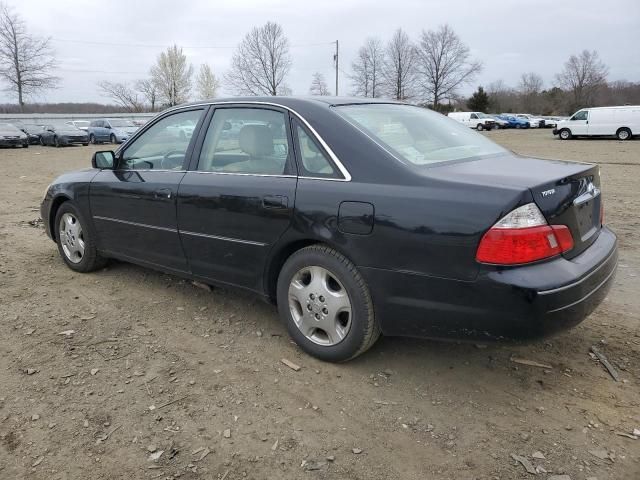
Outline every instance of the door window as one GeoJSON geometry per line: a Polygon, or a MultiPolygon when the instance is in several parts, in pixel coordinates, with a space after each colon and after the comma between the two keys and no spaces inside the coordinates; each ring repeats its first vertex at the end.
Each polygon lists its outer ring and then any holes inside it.
{"type": "Polygon", "coordinates": [[[138,169],[149,170],[182,170],[189,144],[196,125],[201,117],[203,110],[197,109],[173,114],[165,117],[154,124],[131,143],[124,151],[119,162],[119,170],[134,170],[138,169]]]}
{"type": "Polygon", "coordinates": [[[478,118],[477,114],[473,113],[472,113],[470,118],[473,119],[478,119],[478,118]]]}
{"type": "Polygon", "coordinates": [[[588,111],[584,110],[585,111],[580,111],[575,114],[572,118],[571,120],[587,120],[588,116],[588,111]]]}
{"type": "Polygon", "coordinates": [[[273,175],[281,175],[285,173],[290,151],[286,125],[286,115],[282,112],[273,110],[253,108],[222,108],[216,110],[206,135],[197,167],[199,171],[230,173],[273,175]]]}
{"type": "Polygon", "coordinates": [[[301,164],[302,175],[314,177],[321,177],[334,178],[338,177],[337,173],[331,162],[328,158],[326,154],[314,138],[296,121],[295,127],[297,142],[297,150],[301,164]]]}

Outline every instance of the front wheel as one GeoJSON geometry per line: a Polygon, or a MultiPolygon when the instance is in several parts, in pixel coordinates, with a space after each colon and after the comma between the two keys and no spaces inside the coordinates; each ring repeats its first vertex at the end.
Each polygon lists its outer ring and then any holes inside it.
{"type": "Polygon", "coordinates": [[[117,140],[115,134],[111,134],[110,137],[110,141],[112,144],[116,144],[117,142],[117,140]]]}
{"type": "Polygon", "coordinates": [[[484,125],[480,123],[480,124],[477,125],[477,130],[479,131],[483,131],[484,129],[484,125]]]}
{"type": "Polygon", "coordinates": [[[97,144],[96,138],[94,134],[90,134],[89,138],[89,142],[92,144],[97,144]]]}
{"type": "Polygon", "coordinates": [[[77,207],[72,202],[66,202],[61,205],[56,214],[54,226],[56,230],[54,230],[58,247],[59,253],[69,268],[79,272],[89,272],[101,268],[106,264],[106,260],[98,254],[96,247],[96,242],[95,235],[90,231],[89,226],[84,220],[77,207]]]}
{"type": "Polygon", "coordinates": [[[568,140],[572,138],[572,134],[570,130],[566,129],[562,129],[559,133],[559,138],[562,140],[568,140]]]}
{"type": "Polygon", "coordinates": [[[354,264],[340,253],[330,247],[321,245],[312,245],[296,252],[286,261],[279,275],[277,289],[277,302],[280,315],[293,339],[305,352],[324,361],[337,362],[347,361],[361,354],[371,347],[380,335],[380,328],[375,318],[372,300],[367,285],[354,264]]]}
{"type": "Polygon", "coordinates": [[[55,137],[54,138],[54,145],[55,147],[59,147],[61,146],[59,140],[57,136],[55,137]]]}

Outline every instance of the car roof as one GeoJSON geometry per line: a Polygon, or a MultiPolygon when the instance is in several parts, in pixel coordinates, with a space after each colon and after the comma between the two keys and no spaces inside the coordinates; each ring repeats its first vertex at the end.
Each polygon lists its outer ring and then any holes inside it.
{"type": "Polygon", "coordinates": [[[387,99],[341,96],[247,96],[243,97],[231,97],[219,98],[187,103],[174,108],[195,105],[223,103],[267,103],[292,108],[306,104],[310,106],[315,105],[321,105],[332,106],[358,104],[404,104],[401,102],[387,99]]]}

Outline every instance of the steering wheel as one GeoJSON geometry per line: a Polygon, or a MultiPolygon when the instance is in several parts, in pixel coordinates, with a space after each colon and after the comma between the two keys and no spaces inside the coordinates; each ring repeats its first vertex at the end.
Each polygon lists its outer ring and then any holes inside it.
{"type": "Polygon", "coordinates": [[[181,150],[173,149],[175,150],[171,150],[164,154],[160,162],[161,169],[168,170],[172,170],[182,166],[184,159],[185,152],[181,150]],[[179,155],[179,158],[170,159],[174,155],[179,155]]]}

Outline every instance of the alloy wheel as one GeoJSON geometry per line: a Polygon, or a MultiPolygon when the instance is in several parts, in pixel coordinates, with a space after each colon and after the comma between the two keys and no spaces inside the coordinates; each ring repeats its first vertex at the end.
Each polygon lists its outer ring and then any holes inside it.
{"type": "Polygon", "coordinates": [[[296,326],[307,339],[319,345],[326,346],[332,346],[341,342],[348,335],[352,322],[352,307],[348,293],[338,278],[331,272],[323,267],[317,266],[309,266],[301,269],[293,276],[289,288],[289,308],[296,326]]]}
{"type": "Polygon", "coordinates": [[[66,213],[60,218],[59,231],[59,236],[62,248],[63,251],[67,259],[73,263],[80,263],[84,257],[85,249],[85,242],[82,227],[77,217],[70,213],[66,213]]]}

